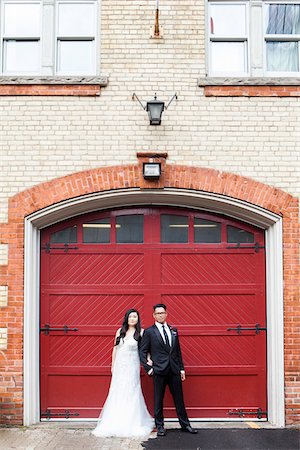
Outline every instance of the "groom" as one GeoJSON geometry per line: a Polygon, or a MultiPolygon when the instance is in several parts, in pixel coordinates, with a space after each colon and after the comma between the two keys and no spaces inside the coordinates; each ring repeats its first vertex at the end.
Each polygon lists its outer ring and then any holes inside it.
{"type": "Polygon", "coordinates": [[[197,433],[197,431],[191,427],[187,414],[184,403],[182,387],[182,383],[185,379],[185,374],[179,342],[177,329],[169,326],[166,321],[167,316],[166,305],[162,304],[156,304],[153,308],[154,325],[144,331],[140,347],[140,359],[142,364],[149,376],[153,376],[154,380],[154,410],[155,422],[157,429],[157,436],[166,436],[166,431],[164,427],[163,406],[163,402],[166,386],[168,385],[173,398],[177,414],[182,430],[191,433],[197,433]],[[146,356],[150,354],[153,366],[149,364],[146,356]]]}

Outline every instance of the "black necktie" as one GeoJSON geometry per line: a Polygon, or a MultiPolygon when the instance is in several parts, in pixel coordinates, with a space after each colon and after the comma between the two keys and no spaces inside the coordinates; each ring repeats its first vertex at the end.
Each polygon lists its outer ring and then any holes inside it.
{"type": "Polygon", "coordinates": [[[165,338],[165,342],[168,347],[172,347],[170,345],[170,342],[168,336],[166,332],[165,327],[166,326],[162,325],[163,333],[165,338]]]}

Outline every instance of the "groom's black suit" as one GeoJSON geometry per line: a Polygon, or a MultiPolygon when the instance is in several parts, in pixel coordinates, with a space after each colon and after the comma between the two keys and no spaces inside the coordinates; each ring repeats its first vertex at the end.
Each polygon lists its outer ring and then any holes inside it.
{"type": "Polygon", "coordinates": [[[174,401],[178,418],[182,429],[190,426],[185,407],[183,397],[181,376],[180,372],[184,370],[177,329],[170,327],[171,337],[171,346],[168,346],[164,341],[156,325],[154,325],[145,330],[141,341],[140,350],[140,361],[148,374],[153,368],[154,384],[154,411],[155,421],[157,428],[162,427],[164,423],[163,412],[163,400],[166,386],[168,385],[174,401]],[[147,354],[149,353],[153,362],[153,366],[147,365],[147,354]]]}

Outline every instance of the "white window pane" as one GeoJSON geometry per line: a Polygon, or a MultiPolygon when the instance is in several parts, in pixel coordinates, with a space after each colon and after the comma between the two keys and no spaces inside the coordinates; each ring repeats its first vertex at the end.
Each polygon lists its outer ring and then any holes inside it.
{"type": "Polygon", "coordinates": [[[243,37],[247,35],[246,16],[246,5],[239,4],[237,5],[229,4],[225,5],[217,4],[210,4],[210,34],[214,36],[222,36],[239,37],[243,37]]]}
{"type": "Polygon", "coordinates": [[[299,44],[298,42],[284,42],[272,41],[267,43],[267,71],[291,72],[299,71],[299,52],[298,48],[299,44]]]}
{"type": "Polygon", "coordinates": [[[39,48],[40,50],[39,42],[33,41],[35,42],[29,41],[30,42],[22,41],[4,41],[4,73],[10,73],[33,74],[39,72],[39,48]]]}
{"type": "Polygon", "coordinates": [[[212,74],[222,74],[239,75],[243,74],[247,72],[246,55],[245,53],[246,49],[246,44],[243,42],[211,42],[211,54],[212,74]]]}
{"type": "Polygon", "coordinates": [[[72,37],[91,36],[95,36],[95,6],[93,3],[81,4],[63,3],[59,4],[58,27],[58,36],[62,37],[66,37],[70,36],[72,37]]]}
{"type": "Polygon", "coordinates": [[[266,9],[266,34],[300,34],[300,4],[269,4],[266,9]]]}
{"type": "Polygon", "coordinates": [[[94,65],[94,42],[88,41],[58,41],[58,73],[63,74],[78,74],[82,75],[89,74],[94,74],[95,70],[94,65]]]}
{"type": "Polygon", "coordinates": [[[8,3],[4,5],[4,36],[9,37],[40,37],[40,4],[28,3],[8,3]]]}

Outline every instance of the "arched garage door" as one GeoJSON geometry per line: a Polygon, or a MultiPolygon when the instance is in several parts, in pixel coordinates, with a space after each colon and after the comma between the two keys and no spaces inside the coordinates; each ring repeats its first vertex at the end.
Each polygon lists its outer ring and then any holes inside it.
{"type": "MultiPolygon", "coordinates": [[[[267,418],[266,367],[265,269],[264,233],[260,229],[220,216],[181,209],[141,208],[109,211],[89,214],[50,227],[42,231],[41,245],[41,418],[97,418],[107,394],[110,380],[110,366],[113,337],[127,309],[133,307],[140,311],[144,328],[152,324],[152,305],[161,302],[166,303],[169,311],[168,322],[178,327],[188,380],[184,384],[186,405],[191,418],[267,418]]],[[[152,381],[142,373],[143,388],[148,406],[152,410],[152,381]]],[[[165,417],[175,417],[171,400],[167,397],[165,417]]]]}

